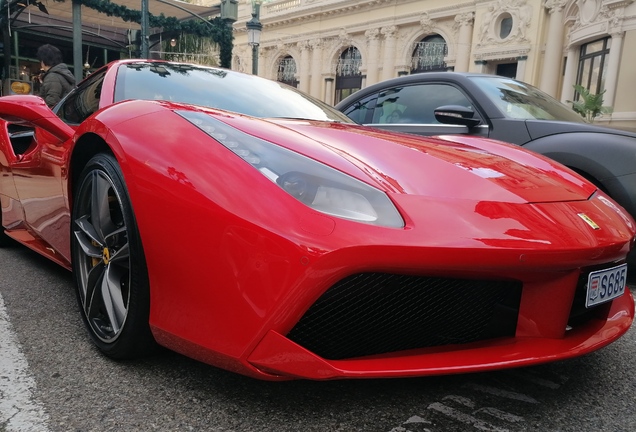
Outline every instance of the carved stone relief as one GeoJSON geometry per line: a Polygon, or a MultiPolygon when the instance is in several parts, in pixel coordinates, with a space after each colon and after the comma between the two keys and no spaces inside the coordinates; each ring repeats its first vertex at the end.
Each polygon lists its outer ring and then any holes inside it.
{"type": "Polygon", "coordinates": [[[423,31],[428,34],[433,33],[433,31],[435,27],[435,23],[430,17],[427,13],[423,13],[420,19],[420,25],[423,31]]]}
{"type": "Polygon", "coordinates": [[[548,9],[549,13],[552,14],[556,12],[562,12],[566,5],[568,0],[546,0],[544,5],[546,9],[548,9]]]}
{"type": "Polygon", "coordinates": [[[467,13],[463,13],[455,16],[454,21],[455,22],[454,26],[453,26],[456,31],[459,27],[473,25],[474,17],[475,16],[474,12],[469,12],[467,13]]]}
{"type": "Polygon", "coordinates": [[[580,23],[584,25],[595,21],[600,11],[601,3],[599,0],[577,0],[577,4],[580,12],[579,19],[580,17],[580,23]]]}
{"type": "Polygon", "coordinates": [[[533,13],[533,7],[525,0],[498,0],[497,3],[489,6],[488,11],[482,14],[478,38],[479,41],[478,46],[482,46],[488,44],[505,44],[512,43],[529,42],[527,35],[527,30],[530,25],[533,13]],[[502,30],[502,26],[506,27],[505,31],[502,30]]]}
{"type": "Polygon", "coordinates": [[[370,29],[365,31],[365,36],[368,41],[374,40],[378,40],[380,35],[380,30],[376,28],[374,29],[370,29]]]}
{"type": "Polygon", "coordinates": [[[576,5],[578,9],[577,19],[569,29],[569,35],[572,43],[576,43],[581,40],[587,40],[593,37],[602,37],[608,35],[615,37],[622,37],[624,33],[624,21],[630,17],[625,17],[625,8],[631,4],[633,0],[618,1],[588,0],[576,0],[576,5]]]}
{"type": "Polygon", "coordinates": [[[381,32],[384,37],[388,39],[396,37],[397,30],[398,30],[397,26],[389,26],[381,29],[381,32]]]}
{"type": "Polygon", "coordinates": [[[345,28],[341,28],[339,32],[339,36],[338,36],[342,45],[351,45],[352,41],[352,37],[351,36],[345,28]]]}

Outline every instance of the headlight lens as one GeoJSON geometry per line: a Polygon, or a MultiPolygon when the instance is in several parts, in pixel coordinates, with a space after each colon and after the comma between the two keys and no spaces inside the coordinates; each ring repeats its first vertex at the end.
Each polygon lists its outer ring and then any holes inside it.
{"type": "Polygon", "coordinates": [[[385,193],[348,175],[302,155],[242,132],[201,112],[185,111],[174,111],[195,125],[254,167],[292,196],[306,205],[320,212],[337,217],[376,225],[399,228],[404,226],[403,219],[391,201],[385,193]]]}

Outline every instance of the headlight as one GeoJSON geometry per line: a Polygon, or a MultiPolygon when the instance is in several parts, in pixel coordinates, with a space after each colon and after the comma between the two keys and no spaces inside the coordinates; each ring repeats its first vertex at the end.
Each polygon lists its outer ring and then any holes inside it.
{"type": "Polygon", "coordinates": [[[400,228],[404,226],[403,219],[391,201],[385,193],[363,182],[314,160],[266,141],[242,132],[204,113],[188,111],[174,111],[179,115],[191,122],[251,165],[289,194],[306,205],[320,212],[341,218],[366,223],[390,227],[400,228]]]}

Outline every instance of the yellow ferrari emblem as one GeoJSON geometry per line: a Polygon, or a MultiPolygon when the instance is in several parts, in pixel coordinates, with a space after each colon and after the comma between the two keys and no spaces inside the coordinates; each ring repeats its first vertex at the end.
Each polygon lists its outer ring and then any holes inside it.
{"type": "Polygon", "coordinates": [[[600,228],[601,227],[588,216],[584,213],[580,213],[577,215],[591,227],[595,230],[599,230],[600,228]]]}
{"type": "Polygon", "coordinates": [[[110,255],[109,250],[108,248],[104,248],[103,251],[103,261],[105,265],[108,265],[110,259],[110,255]]]}

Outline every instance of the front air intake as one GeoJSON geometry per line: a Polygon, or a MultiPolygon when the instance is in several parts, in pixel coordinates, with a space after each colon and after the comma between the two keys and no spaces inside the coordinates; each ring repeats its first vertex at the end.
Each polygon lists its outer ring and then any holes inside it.
{"type": "Polygon", "coordinates": [[[361,273],[344,278],[326,291],[308,310],[287,336],[291,340],[325,359],[338,360],[421,348],[470,343],[498,337],[513,337],[515,333],[522,286],[521,282],[515,281],[474,280],[377,273],[361,273]]]}

